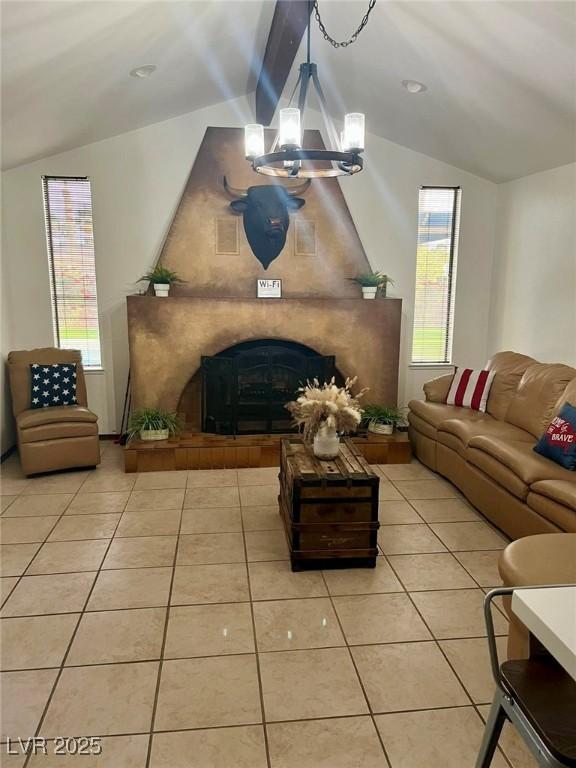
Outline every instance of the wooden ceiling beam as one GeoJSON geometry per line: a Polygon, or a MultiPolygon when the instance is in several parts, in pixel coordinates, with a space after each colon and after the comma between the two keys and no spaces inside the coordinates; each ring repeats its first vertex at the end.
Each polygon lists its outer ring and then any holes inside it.
{"type": "Polygon", "coordinates": [[[270,125],[308,23],[312,5],[306,0],[277,0],[263,60],[261,72],[257,84],[255,97],[256,107],[256,121],[265,126],[270,125]]]}

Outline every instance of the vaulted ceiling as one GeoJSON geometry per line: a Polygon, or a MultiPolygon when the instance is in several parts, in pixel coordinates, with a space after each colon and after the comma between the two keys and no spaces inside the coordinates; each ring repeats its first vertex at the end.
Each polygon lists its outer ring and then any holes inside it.
{"type": "MultiPolygon", "coordinates": [[[[313,59],[318,62],[323,84],[335,116],[351,110],[366,112],[368,131],[498,182],[576,160],[576,3],[551,0],[446,2],[442,0],[378,2],[367,27],[353,46],[335,51],[313,26],[313,59]],[[405,78],[425,82],[428,91],[412,96],[400,84],[405,78]]],[[[2,73],[3,100],[2,131],[4,167],[10,167],[254,91],[274,9],[274,0],[214,0],[143,2],[137,0],[8,2],[3,2],[2,73]],[[154,63],[158,70],[146,81],[128,77],[131,68],[154,63]]],[[[337,39],[349,38],[365,11],[369,0],[320,0],[320,8],[327,30],[337,39]]],[[[288,85],[293,84],[301,55],[297,57],[288,85]]]]}

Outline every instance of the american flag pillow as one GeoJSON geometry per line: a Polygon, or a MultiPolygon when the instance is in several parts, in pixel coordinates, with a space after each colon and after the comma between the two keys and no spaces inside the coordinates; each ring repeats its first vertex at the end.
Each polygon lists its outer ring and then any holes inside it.
{"type": "Polygon", "coordinates": [[[76,382],[77,376],[76,363],[69,363],[65,364],[30,364],[31,385],[30,409],[36,409],[48,407],[73,405],[77,405],[76,390],[76,382]]]}
{"type": "Polygon", "coordinates": [[[496,372],[485,370],[475,370],[467,368],[456,368],[454,376],[447,396],[446,403],[448,404],[470,408],[474,410],[485,412],[489,393],[496,372]]]}

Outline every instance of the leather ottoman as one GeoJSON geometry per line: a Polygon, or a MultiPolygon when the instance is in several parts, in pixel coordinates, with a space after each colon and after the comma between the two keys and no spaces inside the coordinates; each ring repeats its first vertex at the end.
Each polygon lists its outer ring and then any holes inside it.
{"type": "MultiPolygon", "coordinates": [[[[555,533],[529,536],[514,541],[503,550],[499,562],[499,570],[504,586],[510,587],[525,586],[537,586],[557,584],[576,584],[576,533],[555,533]]],[[[510,620],[507,651],[508,659],[521,659],[529,657],[529,632],[510,610],[510,598],[504,598],[504,604],[510,620]]]]}

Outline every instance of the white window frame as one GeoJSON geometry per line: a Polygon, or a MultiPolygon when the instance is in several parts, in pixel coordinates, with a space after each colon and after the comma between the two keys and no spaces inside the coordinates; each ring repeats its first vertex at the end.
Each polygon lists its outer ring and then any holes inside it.
{"type": "MultiPolygon", "coordinates": [[[[93,269],[93,278],[94,302],[96,313],[96,325],[97,335],[95,340],[91,343],[92,354],[96,359],[92,361],[83,358],[83,366],[87,372],[102,370],[102,355],[97,296],[95,251],[94,244],[92,194],[90,179],[86,176],[68,176],[42,175],[42,187],[45,221],[45,227],[49,272],[54,341],[56,347],[64,349],[79,349],[78,340],[73,339],[68,342],[63,336],[61,325],[59,317],[63,314],[57,284],[58,278],[56,271],[52,222],[52,213],[50,207],[49,182],[56,181],[87,182],[90,204],[90,225],[92,232],[92,249],[91,254],[93,269]]],[[[80,349],[81,353],[87,351],[80,349]]]]}
{"type": "Polygon", "coordinates": [[[452,366],[452,357],[454,322],[455,299],[460,225],[462,191],[460,186],[422,185],[419,191],[418,218],[417,224],[418,232],[420,227],[420,194],[426,190],[450,190],[454,192],[450,238],[448,280],[448,291],[446,312],[444,354],[442,359],[416,360],[414,355],[417,311],[418,263],[418,251],[419,245],[417,241],[416,273],[411,348],[411,367],[422,368],[439,368],[452,366]]]}

